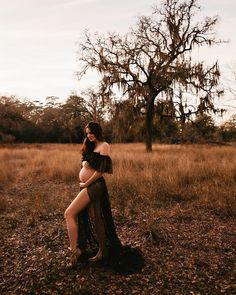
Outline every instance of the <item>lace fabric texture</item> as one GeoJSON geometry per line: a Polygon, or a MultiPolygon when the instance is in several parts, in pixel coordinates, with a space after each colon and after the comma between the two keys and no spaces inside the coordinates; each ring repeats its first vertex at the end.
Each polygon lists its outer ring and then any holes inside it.
{"type": "Polygon", "coordinates": [[[87,154],[83,157],[82,161],[87,161],[92,168],[100,172],[105,173],[110,173],[110,175],[113,171],[112,165],[112,161],[110,157],[106,155],[101,155],[101,154],[97,152],[94,152],[87,154]]]}
{"type": "MultiPolygon", "coordinates": [[[[143,258],[141,253],[138,249],[127,246],[123,246],[117,234],[112,214],[108,192],[105,180],[102,176],[86,188],[91,201],[88,207],[87,207],[78,214],[78,246],[83,252],[85,257],[93,256],[97,253],[100,243],[105,251],[105,255],[104,260],[113,266],[118,273],[129,274],[139,271],[143,266],[143,258]]],[[[82,159],[88,161],[93,168],[101,172],[112,173],[112,161],[109,156],[103,156],[98,153],[93,152],[92,154],[87,155],[82,159]]]]}

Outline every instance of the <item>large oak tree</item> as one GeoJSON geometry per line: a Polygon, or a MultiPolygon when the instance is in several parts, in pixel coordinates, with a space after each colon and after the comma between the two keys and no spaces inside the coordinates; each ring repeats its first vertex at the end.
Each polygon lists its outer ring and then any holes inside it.
{"type": "Polygon", "coordinates": [[[154,6],[152,16],[143,16],[138,19],[137,25],[126,34],[108,33],[104,36],[85,32],[84,37],[80,42],[79,53],[80,68],[78,74],[79,80],[90,69],[96,69],[101,75],[100,85],[104,93],[109,93],[116,84],[129,99],[133,100],[134,105],[138,100],[144,101],[146,134],[146,151],[152,151],[152,132],[155,101],[164,98],[173,101],[175,89],[181,89],[181,101],[179,105],[183,117],[193,111],[188,108],[188,102],[186,98],[184,106],[182,96],[184,92],[195,96],[197,103],[197,111],[215,110],[214,99],[223,92],[218,87],[220,73],[217,62],[209,66],[201,61],[193,61],[192,54],[195,47],[212,45],[221,42],[215,38],[214,30],[218,20],[218,17],[207,17],[198,21],[195,16],[199,10],[196,0],[165,0],[159,8],[154,6]]]}

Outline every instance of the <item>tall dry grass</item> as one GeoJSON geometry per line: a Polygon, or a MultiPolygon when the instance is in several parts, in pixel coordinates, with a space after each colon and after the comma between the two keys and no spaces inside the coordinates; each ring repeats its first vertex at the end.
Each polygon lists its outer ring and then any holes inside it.
{"type": "MultiPolygon", "coordinates": [[[[204,206],[225,214],[233,214],[235,210],[236,188],[236,149],[232,146],[186,145],[154,145],[153,153],[146,154],[144,144],[114,144],[112,148],[112,156],[114,167],[114,174],[106,177],[112,201],[120,211],[124,211],[128,214],[140,214],[149,224],[163,214],[174,214],[183,207],[190,209],[204,206]]],[[[78,182],[81,158],[79,145],[35,145],[13,149],[5,148],[0,148],[0,188],[8,186],[13,182],[24,182],[28,179],[43,180],[54,183],[58,182],[68,184],[78,182]]]]}
{"type": "Polygon", "coordinates": [[[192,211],[198,207],[207,207],[212,210],[226,214],[234,214],[236,205],[236,151],[235,147],[225,146],[193,145],[155,145],[154,150],[152,154],[147,154],[144,149],[144,145],[132,145],[128,146],[116,145],[113,149],[113,158],[115,169],[115,173],[109,181],[109,185],[112,189],[121,208],[127,208],[141,214],[147,215],[148,212],[149,221],[155,220],[162,215],[177,214],[176,210],[180,211],[184,208],[192,211]]]}
{"type": "Polygon", "coordinates": [[[81,159],[79,147],[74,145],[69,146],[57,145],[33,145],[31,146],[19,146],[19,148],[4,148],[0,149],[0,181],[2,185],[7,183],[11,180],[15,179],[22,180],[32,177],[48,180],[59,180],[69,182],[77,180],[80,167],[80,159],[81,159]]]}

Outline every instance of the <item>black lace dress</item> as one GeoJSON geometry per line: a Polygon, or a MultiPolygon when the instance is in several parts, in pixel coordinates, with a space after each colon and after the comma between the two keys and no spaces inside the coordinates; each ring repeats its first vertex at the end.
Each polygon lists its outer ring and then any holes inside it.
{"type": "MultiPolygon", "coordinates": [[[[105,180],[102,176],[86,188],[91,201],[88,207],[87,207],[78,214],[78,246],[83,252],[82,260],[97,254],[99,242],[102,242],[105,249],[104,254],[103,262],[113,267],[114,270],[123,274],[129,274],[137,272],[141,270],[144,264],[144,260],[141,251],[128,245],[124,246],[119,239],[116,230],[112,215],[108,192],[105,180]]],[[[108,156],[104,156],[96,152],[91,152],[83,157],[82,161],[87,161],[91,167],[97,171],[104,173],[112,173],[112,159],[108,156]]]]}

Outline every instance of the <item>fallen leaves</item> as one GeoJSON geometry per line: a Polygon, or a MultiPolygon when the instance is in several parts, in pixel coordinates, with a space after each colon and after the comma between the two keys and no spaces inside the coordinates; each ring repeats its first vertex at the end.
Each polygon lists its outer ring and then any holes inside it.
{"type": "MultiPolygon", "coordinates": [[[[62,210],[48,209],[37,214],[26,208],[27,198],[31,198],[35,187],[31,186],[31,195],[29,195],[28,186],[21,185],[21,196],[17,201],[17,205],[12,200],[8,201],[9,206],[2,214],[1,233],[3,241],[0,246],[2,255],[2,266],[0,288],[2,295],[21,294],[75,294],[93,295],[106,294],[137,295],[190,294],[194,295],[221,294],[232,294],[234,285],[235,241],[235,221],[231,218],[221,218],[205,208],[186,212],[182,211],[180,215],[159,218],[149,231],[143,231],[143,222],[145,211],[142,216],[123,215],[114,208],[113,212],[119,235],[123,243],[140,247],[145,256],[145,267],[140,273],[124,276],[114,273],[112,269],[105,266],[86,263],[79,263],[76,269],[67,268],[67,255],[68,239],[62,210]]],[[[40,185],[40,189],[49,195],[58,190],[57,184],[50,184],[40,185]]],[[[6,198],[12,199],[15,188],[13,187],[4,192],[6,198]]],[[[71,186],[71,195],[76,187],[71,186]]],[[[66,192],[70,188],[64,188],[66,192]]]]}

